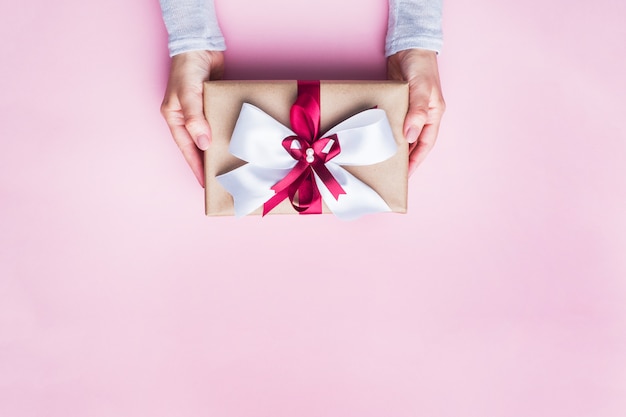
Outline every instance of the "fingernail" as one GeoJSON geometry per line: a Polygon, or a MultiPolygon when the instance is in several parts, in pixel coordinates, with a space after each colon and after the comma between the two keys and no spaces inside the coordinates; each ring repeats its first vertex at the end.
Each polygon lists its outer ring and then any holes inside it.
{"type": "Polygon", "coordinates": [[[206,135],[201,135],[197,138],[197,142],[198,146],[201,150],[205,150],[209,148],[210,142],[209,137],[206,135]]]}
{"type": "Polygon", "coordinates": [[[409,143],[415,143],[418,138],[420,131],[416,128],[412,126],[413,127],[410,127],[406,133],[406,138],[409,143]]]}

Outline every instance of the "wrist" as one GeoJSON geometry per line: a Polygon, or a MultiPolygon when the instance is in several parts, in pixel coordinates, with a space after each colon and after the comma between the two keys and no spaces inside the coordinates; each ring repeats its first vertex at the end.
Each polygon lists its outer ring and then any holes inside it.
{"type": "Polygon", "coordinates": [[[192,60],[196,61],[200,60],[209,62],[218,60],[223,59],[223,51],[201,50],[192,50],[190,51],[186,51],[172,56],[172,60],[182,62],[192,60]]]}
{"type": "Polygon", "coordinates": [[[430,58],[437,57],[437,52],[433,50],[418,48],[409,48],[411,49],[406,49],[399,51],[389,57],[396,57],[402,59],[409,55],[419,57],[426,57],[430,58]]]}
{"type": "Polygon", "coordinates": [[[193,73],[202,78],[220,79],[222,75],[224,67],[224,55],[222,51],[200,50],[194,50],[178,54],[172,57],[170,74],[186,74],[193,73]]]}

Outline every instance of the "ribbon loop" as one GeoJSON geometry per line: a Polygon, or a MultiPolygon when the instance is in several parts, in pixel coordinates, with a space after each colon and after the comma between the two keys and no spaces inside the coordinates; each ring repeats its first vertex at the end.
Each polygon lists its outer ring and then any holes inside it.
{"type": "Polygon", "coordinates": [[[291,127],[297,135],[305,140],[310,145],[318,139],[321,111],[319,82],[311,81],[298,81],[298,96],[291,108],[290,117],[291,127]]]}

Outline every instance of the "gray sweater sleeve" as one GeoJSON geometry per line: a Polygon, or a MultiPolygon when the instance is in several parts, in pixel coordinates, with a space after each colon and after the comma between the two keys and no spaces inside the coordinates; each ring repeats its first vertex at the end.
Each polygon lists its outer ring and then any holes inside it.
{"type": "Polygon", "coordinates": [[[193,50],[226,50],[224,38],[218,24],[213,0],[160,0],[163,19],[169,35],[168,44],[170,56],[193,50]]]}
{"type": "Polygon", "coordinates": [[[443,44],[442,23],[442,0],[389,0],[389,14],[388,27],[385,46],[385,55],[389,56],[404,49],[419,48],[440,52],[443,44]]]}
{"type": "MultiPolygon", "coordinates": [[[[213,0],[160,0],[163,18],[169,35],[168,47],[171,56],[193,50],[226,50],[225,42],[217,21],[213,0]]],[[[440,52],[443,43],[441,26],[442,14],[442,0],[389,0],[389,13],[388,28],[385,46],[385,55],[388,56],[405,49],[416,48],[428,49],[440,52]]]]}

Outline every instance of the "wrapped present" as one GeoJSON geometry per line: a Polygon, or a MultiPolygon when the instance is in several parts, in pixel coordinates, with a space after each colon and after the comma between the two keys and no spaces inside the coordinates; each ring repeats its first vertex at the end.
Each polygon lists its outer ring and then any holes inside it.
{"type": "Polygon", "coordinates": [[[401,82],[387,81],[212,81],[204,84],[204,107],[212,132],[212,144],[205,153],[205,194],[207,215],[234,215],[287,213],[314,214],[331,212],[343,219],[353,219],[369,213],[390,211],[404,213],[407,206],[408,145],[401,131],[408,106],[408,84],[401,82]]]}

